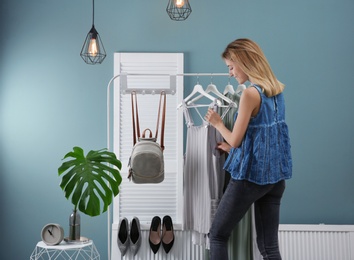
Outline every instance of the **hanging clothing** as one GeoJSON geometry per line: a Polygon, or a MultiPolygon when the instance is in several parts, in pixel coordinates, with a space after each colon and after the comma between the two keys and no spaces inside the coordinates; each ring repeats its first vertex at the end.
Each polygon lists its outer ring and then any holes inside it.
{"type": "MultiPolygon", "coordinates": [[[[228,112],[229,113],[225,113],[226,109],[226,108],[222,106],[218,108],[218,113],[224,115],[222,119],[224,124],[228,130],[232,131],[235,121],[235,116],[238,110],[240,98],[242,92],[233,93],[227,92],[229,93],[223,94],[231,100],[237,105],[232,107],[231,107],[228,112]]],[[[230,175],[228,172],[225,177],[224,192],[230,180],[230,175]]],[[[225,154],[225,155],[227,159],[227,154],[225,154]]]]}
{"type": "MultiPolygon", "coordinates": [[[[258,255],[254,253],[253,244],[253,230],[255,230],[255,226],[253,220],[253,211],[251,207],[235,227],[232,232],[229,241],[228,245],[229,251],[229,258],[235,260],[245,260],[260,259],[258,258],[253,259],[253,255],[258,255]]],[[[228,113],[224,116],[223,121],[224,125],[231,131],[232,131],[235,121],[235,116],[238,110],[241,93],[231,93],[229,92],[224,95],[231,100],[235,102],[236,106],[231,108],[228,113]]],[[[225,180],[224,191],[229,183],[230,177],[230,173],[226,172],[225,176],[225,180]]],[[[219,114],[223,114],[226,108],[220,107],[218,111],[219,114]]],[[[228,154],[225,153],[225,157],[227,158],[228,154]]]]}
{"type": "MultiPolygon", "coordinates": [[[[233,101],[236,105],[236,106],[230,108],[229,112],[226,114],[225,115],[223,119],[223,122],[227,129],[228,129],[231,131],[232,131],[234,124],[234,117],[238,110],[238,109],[241,93],[231,93],[229,92],[225,94],[226,97],[233,101]]],[[[222,113],[226,110],[225,109],[224,107],[220,107],[219,110],[220,111],[219,114],[224,114],[222,113]]]]}
{"type": "MultiPolygon", "coordinates": [[[[192,240],[194,244],[202,245],[208,248],[209,246],[207,234],[208,234],[219,202],[223,193],[224,179],[224,173],[223,166],[225,159],[216,148],[218,142],[222,141],[222,135],[202,117],[197,108],[195,108],[202,120],[202,125],[195,125],[190,113],[189,108],[184,104],[183,106],[185,119],[187,126],[187,131],[186,148],[184,166],[184,228],[187,230],[192,230],[192,240]]],[[[211,106],[216,107],[214,101],[211,106]]]]}

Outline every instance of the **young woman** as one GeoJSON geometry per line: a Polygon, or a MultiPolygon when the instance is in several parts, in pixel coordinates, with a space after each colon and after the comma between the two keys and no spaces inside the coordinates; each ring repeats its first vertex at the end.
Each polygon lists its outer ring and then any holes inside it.
{"type": "Polygon", "coordinates": [[[219,205],[210,230],[210,254],[211,260],[228,260],[227,247],[227,242],[233,229],[254,202],[255,214],[255,221],[258,247],[264,259],[269,260],[281,260],[278,244],[278,234],[280,203],[285,187],[285,180],[292,177],[292,162],[288,129],[285,119],[285,108],[283,92],[285,86],[278,81],[260,47],[254,42],[248,39],[237,39],[228,45],[222,55],[225,62],[229,69],[230,76],[235,77],[240,85],[247,81],[251,82],[251,86],[242,92],[235,123],[232,131],[228,130],[217,113],[210,109],[205,116],[206,120],[218,130],[226,142],[219,143],[217,148],[230,153],[223,168],[231,174],[231,179],[219,205]]]}

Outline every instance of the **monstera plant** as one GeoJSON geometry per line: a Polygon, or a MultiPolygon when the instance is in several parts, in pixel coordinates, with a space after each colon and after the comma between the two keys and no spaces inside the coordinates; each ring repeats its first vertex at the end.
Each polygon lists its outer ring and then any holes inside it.
{"type": "Polygon", "coordinates": [[[97,216],[106,211],[112,202],[114,197],[118,195],[119,191],[119,186],[122,180],[120,173],[121,163],[113,152],[110,152],[106,149],[102,149],[97,151],[93,150],[89,151],[85,157],[83,149],[79,147],[74,147],[73,150],[69,152],[64,156],[63,160],[65,160],[58,169],[58,175],[63,177],[60,186],[63,191],[66,198],[71,201],[74,206],[74,211],[78,210],[89,216],[97,216]],[[101,207],[101,201],[103,204],[101,207]]]}

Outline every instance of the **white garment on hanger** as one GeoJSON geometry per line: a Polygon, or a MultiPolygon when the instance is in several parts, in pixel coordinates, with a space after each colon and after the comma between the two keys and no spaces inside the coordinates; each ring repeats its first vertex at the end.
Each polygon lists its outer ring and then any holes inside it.
{"type": "Polygon", "coordinates": [[[187,106],[184,106],[184,113],[187,126],[187,139],[184,166],[184,229],[192,231],[192,240],[194,244],[202,245],[209,248],[208,234],[219,202],[223,193],[224,180],[225,174],[223,168],[224,158],[216,148],[218,142],[222,141],[222,136],[217,130],[202,118],[203,122],[202,125],[196,126],[191,117],[187,106]]]}

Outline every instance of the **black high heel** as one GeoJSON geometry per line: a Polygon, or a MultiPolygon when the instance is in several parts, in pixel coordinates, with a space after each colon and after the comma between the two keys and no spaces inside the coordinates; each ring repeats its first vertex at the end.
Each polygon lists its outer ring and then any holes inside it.
{"type": "Polygon", "coordinates": [[[128,236],[129,229],[127,217],[126,219],[125,217],[120,220],[119,226],[117,240],[119,250],[120,249],[122,257],[123,256],[126,254],[129,246],[129,234],[128,236]]]}
{"type": "Polygon", "coordinates": [[[149,241],[150,247],[154,253],[155,255],[158,251],[161,243],[161,221],[160,217],[156,216],[154,217],[153,218],[151,224],[149,236],[149,241]]]}
{"type": "Polygon", "coordinates": [[[172,220],[170,216],[165,216],[163,219],[162,241],[162,244],[164,249],[166,253],[169,253],[174,243],[174,235],[173,224],[172,220]]]}

